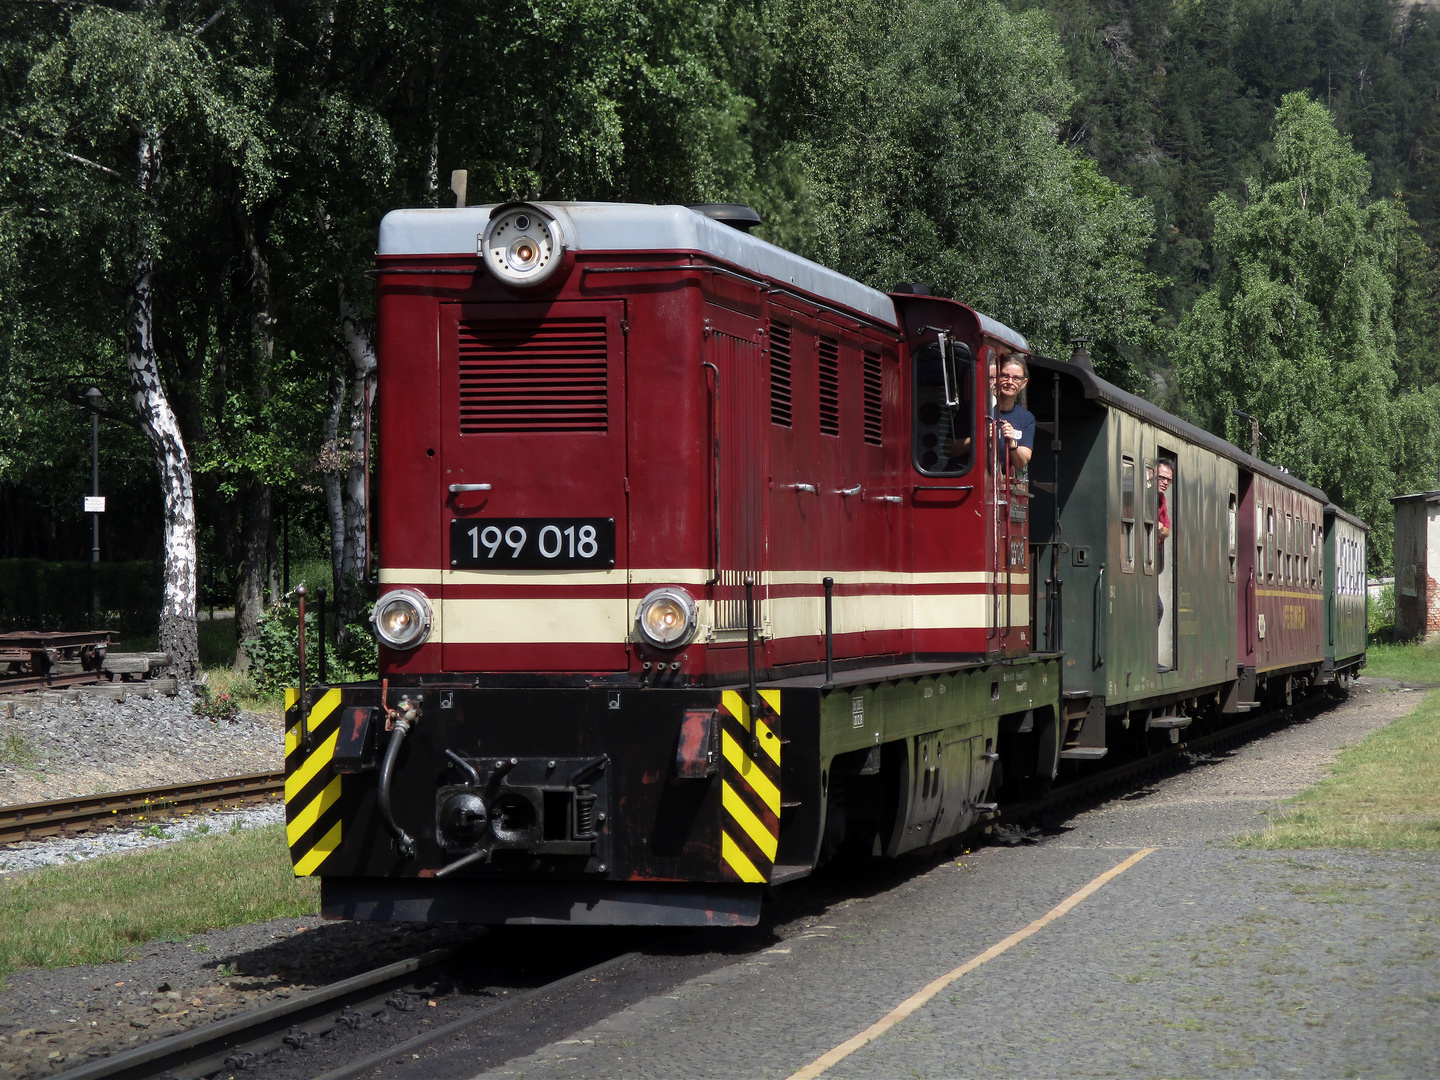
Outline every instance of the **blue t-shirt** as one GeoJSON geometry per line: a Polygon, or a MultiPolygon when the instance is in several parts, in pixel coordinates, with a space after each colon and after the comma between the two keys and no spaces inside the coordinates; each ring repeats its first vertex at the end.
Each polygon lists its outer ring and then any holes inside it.
{"type": "Polygon", "coordinates": [[[1017,399],[1016,404],[1007,412],[998,412],[998,402],[991,405],[990,418],[1008,422],[1021,434],[1018,446],[1033,450],[1036,422],[1034,415],[1027,409],[1019,404],[1017,399]]]}

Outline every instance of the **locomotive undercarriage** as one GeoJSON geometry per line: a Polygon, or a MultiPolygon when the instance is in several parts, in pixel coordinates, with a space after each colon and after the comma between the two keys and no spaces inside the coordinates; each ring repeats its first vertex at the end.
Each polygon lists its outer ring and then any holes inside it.
{"type": "Polygon", "coordinates": [[[293,699],[287,715],[287,832],[297,873],[321,876],[323,913],[331,917],[430,921],[718,924],[753,923],[764,887],[804,876],[823,861],[842,853],[898,855],[943,843],[987,818],[1002,779],[1001,750],[1010,752],[1009,777],[1053,776],[1053,760],[1038,761],[1033,717],[1056,715],[1057,663],[1042,661],[910,669],[911,675],[833,686],[787,684],[759,689],[753,723],[746,689],[727,689],[379,686],[310,687],[303,704],[293,699]]]}

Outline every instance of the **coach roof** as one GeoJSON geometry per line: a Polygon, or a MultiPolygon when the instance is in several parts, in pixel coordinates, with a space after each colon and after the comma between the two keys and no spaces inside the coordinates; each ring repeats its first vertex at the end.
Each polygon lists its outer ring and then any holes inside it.
{"type": "Polygon", "coordinates": [[[1147,400],[1131,394],[1098,377],[1094,372],[1073,363],[1035,356],[1029,361],[1032,369],[1052,372],[1075,379],[1080,385],[1085,398],[1131,414],[1191,443],[1205,447],[1253,473],[1266,476],[1325,504],[1329,503],[1327,495],[1321,490],[1279,467],[1251,455],[1224,439],[1173,416],[1147,400]]]}
{"type": "MultiPolygon", "coordinates": [[[[796,290],[865,315],[892,328],[899,326],[893,302],[887,295],[807,259],[680,205],[657,206],[648,204],[536,202],[557,219],[569,250],[599,252],[644,251],[698,252],[796,290]]],[[[476,255],[478,236],[483,232],[493,207],[489,205],[450,209],[407,209],[386,214],[379,229],[379,256],[411,255],[476,255]]]]}

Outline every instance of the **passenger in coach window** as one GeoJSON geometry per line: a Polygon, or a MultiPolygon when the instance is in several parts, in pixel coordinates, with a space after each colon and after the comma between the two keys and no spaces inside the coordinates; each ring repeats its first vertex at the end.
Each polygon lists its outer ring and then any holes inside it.
{"type": "Polygon", "coordinates": [[[1028,381],[1028,367],[1023,357],[1011,355],[1001,362],[997,380],[996,403],[991,407],[990,414],[999,435],[1008,444],[1011,468],[1017,472],[1026,468],[1032,455],[1036,423],[1034,415],[1017,401],[1028,381]]]}
{"type": "Polygon", "coordinates": [[[1167,494],[1174,478],[1174,467],[1168,459],[1161,459],[1156,466],[1156,480],[1158,492],[1157,510],[1158,534],[1160,545],[1160,557],[1163,561],[1163,544],[1171,536],[1171,520],[1167,504],[1167,494]]]}

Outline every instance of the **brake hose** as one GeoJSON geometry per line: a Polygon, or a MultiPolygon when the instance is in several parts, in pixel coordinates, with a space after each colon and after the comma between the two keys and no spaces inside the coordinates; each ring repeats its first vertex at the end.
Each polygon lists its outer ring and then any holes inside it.
{"type": "Polygon", "coordinates": [[[402,743],[410,728],[410,722],[404,719],[395,719],[393,729],[382,764],[377,795],[377,805],[383,824],[393,839],[398,853],[404,859],[414,858],[414,840],[396,823],[391,803],[391,784],[395,763],[402,743]]]}

